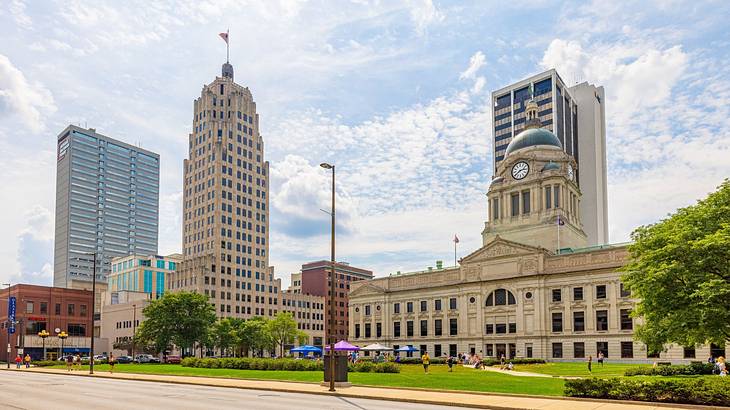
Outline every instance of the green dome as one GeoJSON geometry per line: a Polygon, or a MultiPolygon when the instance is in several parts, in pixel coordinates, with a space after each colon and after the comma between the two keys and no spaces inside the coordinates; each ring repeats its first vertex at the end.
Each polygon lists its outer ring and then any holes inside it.
{"type": "Polygon", "coordinates": [[[505,153],[505,157],[511,153],[520,149],[535,146],[553,146],[562,149],[562,145],[556,136],[548,130],[543,128],[531,128],[521,132],[509,143],[505,153]]]}
{"type": "Polygon", "coordinates": [[[558,164],[551,161],[551,162],[546,163],[542,169],[543,173],[544,171],[553,170],[559,170],[560,168],[560,166],[558,164]]]}

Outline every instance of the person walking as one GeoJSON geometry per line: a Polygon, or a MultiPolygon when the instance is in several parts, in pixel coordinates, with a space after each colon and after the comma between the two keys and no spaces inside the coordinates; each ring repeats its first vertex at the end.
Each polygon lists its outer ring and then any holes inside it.
{"type": "Polygon", "coordinates": [[[455,357],[449,356],[447,360],[447,364],[449,369],[449,372],[453,372],[454,358],[455,357]]]}
{"type": "Polygon", "coordinates": [[[502,354],[500,358],[500,370],[504,370],[505,368],[505,363],[506,359],[504,354],[502,354]]]}
{"type": "Polygon", "coordinates": [[[603,367],[604,361],[604,357],[605,357],[602,351],[598,353],[598,362],[601,367],[603,367]]]}
{"type": "Polygon", "coordinates": [[[22,357],[21,359],[20,355],[16,355],[16,358],[14,359],[16,364],[16,368],[19,369],[21,368],[22,362],[22,357]]]}
{"type": "Polygon", "coordinates": [[[75,370],[80,370],[81,368],[81,359],[79,354],[77,353],[73,358],[73,366],[75,370]]]}
{"type": "Polygon", "coordinates": [[[587,361],[588,371],[592,373],[592,355],[589,355],[589,357],[587,361]]]}
{"type": "Polygon", "coordinates": [[[430,363],[430,358],[427,352],[424,352],[424,353],[421,358],[424,370],[425,373],[428,374],[428,370],[430,363]]]}
{"type": "Polygon", "coordinates": [[[30,368],[31,359],[30,355],[26,353],[26,354],[24,358],[25,368],[30,368]]]}
{"type": "Polygon", "coordinates": [[[67,355],[65,358],[67,368],[68,372],[70,372],[72,371],[73,359],[72,355],[67,355]]]}
{"type": "Polygon", "coordinates": [[[110,369],[110,374],[113,374],[115,363],[116,365],[116,359],[113,354],[114,353],[110,353],[109,357],[108,362],[110,369]]]}

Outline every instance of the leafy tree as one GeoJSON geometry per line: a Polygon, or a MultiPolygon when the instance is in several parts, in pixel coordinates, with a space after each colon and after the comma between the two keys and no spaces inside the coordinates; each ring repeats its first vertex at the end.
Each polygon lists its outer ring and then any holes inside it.
{"type": "Polygon", "coordinates": [[[268,331],[275,345],[279,347],[281,357],[284,353],[284,345],[293,343],[297,340],[306,340],[307,336],[306,334],[297,328],[297,324],[290,312],[279,312],[275,318],[269,321],[267,325],[268,331]]]}
{"type": "Polygon", "coordinates": [[[208,301],[208,297],[204,295],[190,292],[181,292],[177,293],[165,293],[162,298],[152,301],[143,311],[146,319],[140,326],[138,335],[141,341],[146,341],[154,345],[158,352],[166,349],[169,345],[174,344],[181,348],[193,348],[194,344],[204,342],[209,331],[210,326],[214,323],[216,318],[214,308],[208,301]]]}
{"type": "Polygon", "coordinates": [[[221,318],[212,326],[211,333],[211,338],[215,347],[221,350],[222,354],[228,351],[236,346],[237,339],[236,334],[236,328],[239,324],[238,319],[232,318],[221,318]]]}
{"type": "Polygon", "coordinates": [[[247,320],[237,327],[235,333],[239,349],[242,351],[244,356],[248,356],[249,352],[257,352],[261,353],[263,350],[271,348],[273,344],[271,336],[268,331],[267,322],[269,321],[265,318],[257,316],[247,320]]]}
{"type": "Polygon", "coordinates": [[[643,318],[643,323],[637,328],[636,337],[648,345],[651,350],[659,351],[668,342],[690,347],[711,342],[723,346],[730,337],[730,180],[725,180],[716,191],[695,205],[680,209],[676,213],[653,225],[639,227],[632,234],[633,244],[629,246],[630,262],[623,268],[624,274],[622,280],[639,300],[634,315],[643,318]]]}

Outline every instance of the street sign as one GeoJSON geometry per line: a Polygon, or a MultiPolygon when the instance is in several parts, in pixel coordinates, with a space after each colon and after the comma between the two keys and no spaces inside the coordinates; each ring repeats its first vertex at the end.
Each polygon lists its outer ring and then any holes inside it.
{"type": "Polygon", "coordinates": [[[8,304],[9,302],[8,309],[8,318],[9,324],[8,333],[11,334],[15,333],[16,308],[16,297],[9,297],[8,304]]]}
{"type": "Polygon", "coordinates": [[[17,354],[22,356],[24,352],[24,349],[22,348],[18,348],[17,350],[17,354]]]}
{"type": "Polygon", "coordinates": [[[9,342],[7,345],[7,353],[10,353],[11,351],[11,346],[9,342]]]}

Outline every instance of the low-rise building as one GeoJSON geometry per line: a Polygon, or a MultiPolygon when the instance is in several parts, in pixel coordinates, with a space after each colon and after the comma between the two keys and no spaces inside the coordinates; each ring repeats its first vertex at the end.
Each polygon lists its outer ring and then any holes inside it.
{"type": "MultiPolygon", "coordinates": [[[[324,297],[319,296],[296,293],[291,289],[281,294],[281,311],[291,313],[297,324],[298,329],[309,335],[306,344],[322,347],[325,338],[326,306],[324,297]]],[[[298,343],[293,344],[298,346],[298,343]]]]}
{"type": "Polygon", "coordinates": [[[173,254],[165,256],[155,255],[149,255],[145,256],[133,254],[126,256],[112,259],[111,272],[108,277],[108,292],[126,291],[147,293],[152,298],[156,299],[162,296],[165,291],[167,279],[177,269],[182,257],[180,254],[173,254]]]}
{"type": "Polygon", "coordinates": [[[143,309],[148,306],[152,299],[151,294],[146,292],[123,291],[105,292],[104,297],[104,302],[101,309],[101,340],[105,342],[104,352],[113,352],[114,356],[125,355],[133,355],[140,350],[132,344],[133,336],[139,326],[145,319],[143,309]]]}

